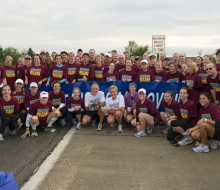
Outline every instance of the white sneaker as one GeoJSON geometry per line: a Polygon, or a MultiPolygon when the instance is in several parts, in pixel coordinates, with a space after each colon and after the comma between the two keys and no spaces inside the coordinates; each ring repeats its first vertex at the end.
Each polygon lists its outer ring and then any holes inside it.
{"type": "Polygon", "coordinates": [[[16,130],[12,130],[14,131],[10,131],[10,135],[15,135],[16,134],[16,130]]]}
{"type": "Polygon", "coordinates": [[[146,134],[144,130],[142,130],[134,134],[134,136],[139,137],[147,136],[146,135],[146,134]]]}
{"type": "Polygon", "coordinates": [[[118,125],[114,123],[110,125],[111,128],[115,128],[116,125],[118,125]]]}
{"type": "Polygon", "coordinates": [[[219,143],[219,141],[215,140],[213,140],[213,139],[209,141],[209,147],[212,149],[216,149],[219,143]]]}
{"type": "Polygon", "coordinates": [[[147,132],[148,134],[152,133],[152,131],[153,127],[147,126],[146,130],[146,134],[147,132]]]}
{"type": "Polygon", "coordinates": [[[191,149],[195,152],[199,152],[199,153],[203,152],[208,153],[209,151],[209,147],[206,145],[201,144],[197,147],[191,149]]]}
{"type": "Polygon", "coordinates": [[[99,123],[97,129],[97,131],[101,131],[102,129],[102,123],[99,123]]]}
{"type": "Polygon", "coordinates": [[[180,145],[187,145],[192,143],[193,141],[194,140],[190,137],[186,136],[187,137],[183,137],[178,143],[180,145]]]}
{"type": "Polygon", "coordinates": [[[92,127],[95,127],[96,125],[96,120],[95,118],[92,122],[92,127]]]}
{"type": "Polygon", "coordinates": [[[61,125],[63,128],[66,124],[66,120],[65,119],[61,119],[61,125]]]}
{"type": "Polygon", "coordinates": [[[163,131],[163,133],[167,134],[170,128],[171,127],[166,127],[163,131]]]}
{"type": "Polygon", "coordinates": [[[82,123],[80,122],[78,122],[76,126],[76,130],[80,130],[82,127],[82,123]]]}
{"type": "Polygon", "coordinates": [[[4,141],[3,134],[0,134],[0,141],[4,141]]]}
{"type": "Polygon", "coordinates": [[[118,125],[118,133],[122,133],[123,132],[122,125],[118,125]]]}

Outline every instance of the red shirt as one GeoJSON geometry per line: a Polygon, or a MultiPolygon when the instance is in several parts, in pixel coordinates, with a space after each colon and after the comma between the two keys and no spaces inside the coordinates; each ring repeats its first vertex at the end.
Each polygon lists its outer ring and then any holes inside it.
{"type": "Polygon", "coordinates": [[[148,69],[153,71],[154,69],[155,71],[155,66],[153,66],[149,65],[148,68],[148,69]]]}
{"type": "Polygon", "coordinates": [[[3,66],[5,72],[7,83],[8,84],[10,85],[12,92],[14,89],[14,84],[17,78],[17,71],[16,67],[12,66],[11,67],[7,66],[3,66]]]}
{"type": "Polygon", "coordinates": [[[25,108],[29,108],[30,106],[30,105],[39,100],[40,95],[40,91],[38,91],[35,96],[32,96],[31,93],[32,92],[30,92],[25,95],[25,100],[24,104],[25,108]]]}
{"type": "Polygon", "coordinates": [[[20,109],[19,110],[19,105],[18,101],[15,97],[11,96],[11,99],[9,101],[5,101],[2,96],[1,98],[0,96],[0,104],[4,109],[7,114],[14,114],[15,111],[19,111],[20,109]]]}
{"type": "Polygon", "coordinates": [[[25,80],[25,76],[29,67],[28,67],[25,65],[21,67],[18,67],[17,72],[17,77],[23,80],[24,82],[25,80]]]}
{"type": "Polygon", "coordinates": [[[172,116],[174,115],[177,116],[180,114],[179,105],[179,103],[174,100],[173,99],[171,103],[170,104],[170,105],[166,102],[164,100],[162,101],[162,105],[163,111],[164,111],[168,113],[172,116]]]}
{"type": "MultiPolygon", "coordinates": [[[[74,100],[74,98],[72,97],[68,99],[67,104],[67,108],[70,109],[75,107],[76,106],[81,106],[81,108],[85,110],[85,108],[84,99],[80,98],[78,100],[74,100]]],[[[73,112],[68,112],[71,113],[73,112]]]]}
{"type": "Polygon", "coordinates": [[[201,108],[199,112],[199,118],[204,119],[212,120],[217,121],[215,120],[220,120],[220,108],[216,105],[212,103],[210,103],[206,108],[204,107],[201,108]]]}
{"type": "Polygon", "coordinates": [[[102,81],[111,82],[118,80],[119,80],[119,76],[118,72],[114,71],[116,72],[111,73],[111,74],[108,72],[104,73],[102,80],[102,81]]]}
{"type": "Polygon", "coordinates": [[[53,66],[51,66],[50,71],[50,78],[51,76],[50,84],[51,84],[55,81],[59,81],[63,79],[67,79],[68,75],[68,70],[66,66],[58,67],[55,65],[53,66]]]}
{"type": "Polygon", "coordinates": [[[163,69],[166,73],[169,72],[169,67],[163,67],[163,69]]]}
{"type": "Polygon", "coordinates": [[[180,63],[177,63],[177,71],[181,73],[183,72],[182,68],[180,63]]]}
{"type": "Polygon", "coordinates": [[[0,68],[0,84],[4,83],[3,82],[3,79],[7,78],[6,77],[4,69],[1,65],[0,68]]]}
{"type": "Polygon", "coordinates": [[[159,80],[160,82],[163,81],[167,81],[167,75],[165,71],[163,70],[162,69],[159,73],[157,72],[155,71],[157,70],[153,70],[154,78],[154,80],[159,80]]]}
{"type": "Polygon", "coordinates": [[[25,106],[24,105],[26,92],[24,91],[16,92],[15,90],[11,95],[16,98],[17,98],[17,99],[19,103],[19,105],[20,111],[25,110],[25,106]]]}
{"type": "Polygon", "coordinates": [[[135,81],[136,79],[136,72],[133,70],[128,71],[125,69],[123,70],[121,70],[119,74],[119,80],[128,81],[135,81]]]}
{"type": "Polygon", "coordinates": [[[116,64],[115,69],[117,72],[120,72],[126,68],[126,65],[125,64],[121,65],[122,64],[116,64]]]}
{"type": "Polygon", "coordinates": [[[212,80],[211,76],[208,76],[207,78],[207,82],[216,93],[216,101],[217,99],[220,103],[220,74],[216,74],[218,75],[213,79],[212,80]]]}
{"type": "Polygon", "coordinates": [[[133,63],[132,67],[132,71],[133,69],[137,74],[138,71],[142,71],[142,68],[140,66],[140,70],[135,63],[134,65],[133,63]]]}
{"type": "MultiPolygon", "coordinates": [[[[200,68],[199,67],[198,74],[200,77],[202,82],[205,81],[203,82],[207,82],[207,79],[208,75],[206,71],[207,70],[202,69],[204,68],[200,68]]],[[[202,90],[200,91],[204,92],[208,92],[210,95],[210,85],[208,84],[202,84],[202,90]]]]}
{"type": "Polygon", "coordinates": [[[65,93],[64,92],[60,90],[60,91],[56,96],[56,93],[55,95],[53,91],[49,92],[49,99],[52,103],[52,106],[56,108],[58,108],[61,103],[65,104],[66,100],[65,102],[65,93]]]}
{"type": "Polygon", "coordinates": [[[169,80],[171,82],[182,82],[183,81],[183,77],[182,73],[181,73],[177,71],[176,73],[172,74],[169,72],[167,74],[167,82],[169,80]]]}
{"type": "Polygon", "coordinates": [[[76,73],[82,76],[88,77],[87,78],[89,82],[90,79],[94,79],[95,77],[94,67],[92,65],[88,64],[84,65],[86,64],[81,63],[78,67],[76,73]]]}
{"type": "Polygon", "coordinates": [[[75,75],[78,65],[77,63],[72,63],[74,64],[67,64],[66,66],[68,70],[68,75],[67,80],[69,83],[73,83],[71,82],[75,79],[75,75]]]}
{"type": "Polygon", "coordinates": [[[28,112],[30,115],[37,116],[39,120],[40,121],[44,121],[46,120],[49,113],[50,112],[52,112],[52,104],[48,99],[48,102],[44,105],[41,104],[40,101],[37,101],[33,103],[30,107],[29,111],[28,112]]]}
{"type": "Polygon", "coordinates": [[[142,70],[138,72],[136,76],[136,81],[143,82],[147,82],[154,81],[154,76],[153,72],[149,70],[145,71],[142,70]]]}
{"type": "Polygon", "coordinates": [[[103,64],[101,67],[98,67],[96,64],[94,67],[95,76],[95,80],[97,81],[101,81],[103,77],[104,72],[105,74],[105,68],[103,64]]]}
{"type": "Polygon", "coordinates": [[[89,60],[89,64],[93,66],[95,66],[97,64],[95,60],[93,61],[89,60]]]}

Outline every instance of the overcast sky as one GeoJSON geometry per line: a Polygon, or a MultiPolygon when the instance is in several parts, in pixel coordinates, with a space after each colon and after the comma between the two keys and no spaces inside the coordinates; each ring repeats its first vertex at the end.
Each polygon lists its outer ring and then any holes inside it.
{"type": "Polygon", "coordinates": [[[140,45],[148,44],[151,50],[152,42],[152,35],[166,35],[166,53],[169,57],[173,53],[185,52],[187,56],[193,56],[197,55],[198,50],[203,49],[203,54],[213,54],[217,48],[220,48],[220,1],[194,0],[189,1],[177,0],[113,0],[109,1],[103,0],[82,0],[78,1],[74,0],[33,0],[29,1],[25,0],[9,0],[0,2],[0,45],[4,48],[8,46],[12,46],[17,48],[21,51],[30,47],[37,53],[44,49],[50,52],[54,51],[59,52],[64,50],[76,52],[79,47],[86,53],[91,47],[98,53],[102,52],[104,53],[115,48],[119,53],[123,53],[125,47],[129,41],[133,40],[140,45]]]}

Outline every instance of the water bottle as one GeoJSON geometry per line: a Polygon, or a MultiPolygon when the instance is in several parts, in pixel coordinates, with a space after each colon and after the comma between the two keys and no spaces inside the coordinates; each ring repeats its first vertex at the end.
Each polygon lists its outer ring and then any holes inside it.
{"type": "Polygon", "coordinates": [[[169,121],[170,119],[170,117],[166,114],[165,113],[164,118],[165,120],[169,121]]]}
{"type": "Polygon", "coordinates": [[[105,106],[104,108],[104,113],[107,117],[108,113],[107,108],[105,106]]]}

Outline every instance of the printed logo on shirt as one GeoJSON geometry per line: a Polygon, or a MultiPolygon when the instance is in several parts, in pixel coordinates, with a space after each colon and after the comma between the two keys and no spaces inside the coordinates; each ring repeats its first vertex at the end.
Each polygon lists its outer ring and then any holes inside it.
{"type": "Polygon", "coordinates": [[[89,76],[89,69],[85,68],[80,68],[79,73],[81,75],[85,76],[89,76]]]}
{"type": "Polygon", "coordinates": [[[219,83],[210,83],[211,86],[215,92],[220,92],[220,87],[219,83]]]}
{"type": "Polygon", "coordinates": [[[210,114],[202,114],[201,117],[203,119],[212,120],[212,119],[210,114]]]}
{"type": "Polygon", "coordinates": [[[146,113],[148,112],[148,109],[146,108],[139,108],[139,112],[146,113]]]}
{"type": "Polygon", "coordinates": [[[110,76],[112,77],[107,77],[106,80],[107,82],[116,81],[116,77],[114,76],[110,76]]]}
{"type": "Polygon", "coordinates": [[[30,103],[30,105],[39,100],[40,99],[34,99],[36,100],[31,100],[30,103]]]}
{"type": "Polygon", "coordinates": [[[9,105],[11,106],[3,106],[4,109],[7,114],[13,114],[14,112],[14,107],[16,106],[12,105],[9,105]]]}
{"type": "Polygon", "coordinates": [[[205,82],[206,80],[207,82],[207,78],[208,74],[201,73],[198,75],[202,78],[200,79],[205,82]]]}
{"type": "Polygon", "coordinates": [[[171,82],[179,82],[179,78],[173,78],[168,80],[171,82]]]}
{"type": "Polygon", "coordinates": [[[150,75],[140,75],[140,79],[139,77],[140,82],[150,82],[150,75]]]}
{"type": "Polygon", "coordinates": [[[110,103],[110,108],[118,108],[119,106],[119,102],[115,102],[111,104],[110,103]]]}
{"type": "Polygon", "coordinates": [[[136,104],[135,100],[130,100],[130,103],[132,107],[136,106],[136,104]]]}
{"type": "Polygon", "coordinates": [[[101,79],[103,75],[103,71],[100,71],[96,70],[95,73],[95,78],[97,78],[101,79]]]}
{"type": "Polygon", "coordinates": [[[68,75],[74,75],[76,70],[76,68],[68,68],[68,75]]]}
{"type": "Polygon", "coordinates": [[[184,71],[181,69],[177,69],[177,71],[182,73],[184,71]]]}
{"type": "Polygon", "coordinates": [[[23,104],[25,99],[25,96],[15,96],[18,100],[19,104],[23,104]]]}
{"type": "Polygon", "coordinates": [[[76,106],[82,106],[79,104],[71,104],[71,108],[74,108],[76,106]]]}
{"type": "Polygon", "coordinates": [[[165,112],[169,113],[171,116],[174,115],[174,111],[171,109],[165,107],[165,112]]]}
{"type": "Polygon", "coordinates": [[[183,119],[187,119],[188,117],[188,110],[180,109],[181,116],[183,119]]]}
{"type": "Polygon", "coordinates": [[[186,84],[187,83],[191,85],[187,87],[190,89],[194,89],[193,88],[194,81],[192,80],[186,80],[186,84]]]}
{"type": "Polygon", "coordinates": [[[30,75],[35,76],[40,76],[41,72],[41,69],[36,69],[32,68],[30,71],[30,75]]]}
{"type": "Polygon", "coordinates": [[[155,80],[162,81],[162,77],[160,76],[155,76],[155,80]]]}
{"type": "Polygon", "coordinates": [[[132,76],[126,75],[122,75],[122,77],[121,77],[123,81],[132,81],[132,76]]]}
{"type": "Polygon", "coordinates": [[[43,117],[41,118],[46,117],[47,117],[49,111],[48,107],[47,109],[38,109],[37,112],[37,117],[43,117]]]}
{"type": "Polygon", "coordinates": [[[6,77],[11,78],[15,77],[15,71],[13,70],[6,70],[6,77]]]}
{"type": "Polygon", "coordinates": [[[182,73],[184,77],[187,73],[186,72],[182,72],[182,73]]]}
{"type": "Polygon", "coordinates": [[[63,71],[57,70],[53,70],[52,77],[58,78],[62,78],[63,76],[63,71]]]}
{"type": "Polygon", "coordinates": [[[55,106],[59,106],[61,103],[61,98],[57,99],[52,99],[52,105],[55,106]]]}
{"type": "Polygon", "coordinates": [[[92,100],[91,99],[90,104],[92,104],[92,107],[89,109],[92,111],[97,110],[100,108],[96,107],[99,103],[100,105],[100,98],[97,98],[92,100]]]}

